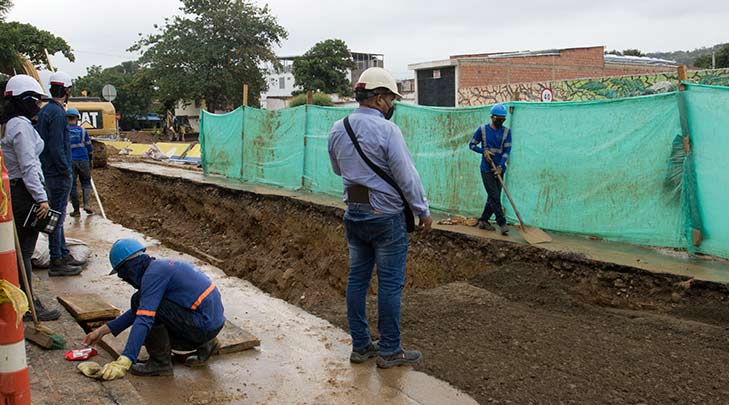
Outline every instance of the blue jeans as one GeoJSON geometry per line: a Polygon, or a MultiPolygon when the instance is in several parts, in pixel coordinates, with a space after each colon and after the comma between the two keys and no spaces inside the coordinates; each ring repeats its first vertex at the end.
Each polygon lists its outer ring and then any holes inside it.
{"type": "Polygon", "coordinates": [[[50,208],[61,213],[58,224],[53,233],[49,234],[49,247],[51,259],[59,259],[69,254],[69,251],[66,246],[65,236],[63,227],[63,223],[65,219],[71,186],[71,176],[56,176],[45,178],[47,188],[50,208]]]}
{"type": "Polygon", "coordinates": [[[353,342],[353,349],[358,350],[366,347],[372,342],[366,317],[366,298],[372,276],[374,264],[377,263],[378,287],[378,329],[380,334],[379,347],[380,355],[385,356],[397,353],[401,350],[400,333],[400,313],[402,290],[404,286],[408,243],[405,219],[403,213],[392,215],[375,213],[369,204],[350,204],[344,217],[344,221],[349,248],[350,266],[346,295],[348,323],[353,342]]]}

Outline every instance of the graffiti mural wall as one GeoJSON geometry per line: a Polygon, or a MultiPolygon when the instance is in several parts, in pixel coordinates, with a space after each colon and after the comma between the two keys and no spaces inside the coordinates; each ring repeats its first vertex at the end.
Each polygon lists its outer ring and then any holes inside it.
{"type": "MultiPolygon", "coordinates": [[[[463,88],[459,89],[458,96],[458,106],[473,106],[484,105],[513,100],[512,95],[517,94],[520,101],[542,101],[542,94],[545,89],[551,89],[553,101],[586,101],[638,96],[667,92],[676,90],[678,79],[677,71],[658,74],[622,76],[569,80],[550,81],[463,88]]],[[[701,84],[729,86],[729,69],[689,71],[688,76],[689,81],[701,84]]]]}

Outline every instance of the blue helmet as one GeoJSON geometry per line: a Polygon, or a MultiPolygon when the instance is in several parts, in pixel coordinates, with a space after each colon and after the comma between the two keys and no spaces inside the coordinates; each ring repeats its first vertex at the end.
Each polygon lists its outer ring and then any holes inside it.
{"type": "Polygon", "coordinates": [[[109,274],[115,274],[121,265],[131,258],[138,256],[138,254],[145,251],[146,249],[140,242],[134,239],[118,239],[112,246],[109,255],[110,262],[113,270],[109,274]]]}
{"type": "Polygon", "coordinates": [[[502,104],[499,103],[494,105],[493,106],[490,111],[490,114],[494,116],[506,117],[507,113],[507,111],[506,107],[502,104]]]}
{"type": "Polygon", "coordinates": [[[66,116],[75,116],[78,118],[80,118],[80,112],[75,108],[68,108],[66,112],[66,116]]]}

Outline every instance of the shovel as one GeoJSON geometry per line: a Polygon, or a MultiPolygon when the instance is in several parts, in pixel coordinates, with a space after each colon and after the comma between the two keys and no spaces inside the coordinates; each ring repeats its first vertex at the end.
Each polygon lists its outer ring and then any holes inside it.
{"type": "Polygon", "coordinates": [[[493,161],[489,155],[485,154],[486,158],[491,166],[494,173],[497,179],[501,185],[518,219],[520,224],[517,229],[521,236],[530,244],[535,244],[551,242],[552,238],[545,232],[539,228],[535,227],[527,227],[524,223],[518,210],[500,174],[496,173],[496,167],[493,161]]]}

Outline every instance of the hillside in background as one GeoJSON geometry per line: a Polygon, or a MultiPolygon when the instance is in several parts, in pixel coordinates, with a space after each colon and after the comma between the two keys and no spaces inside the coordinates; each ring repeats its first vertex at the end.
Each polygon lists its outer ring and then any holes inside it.
{"type": "Polygon", "coordinates": [[[692,66],[694,65],[694,61],[699,57],[705,55],[710,55],[713,51],[717,51],[726,44],[718,44],[711,47],[703,47],[688,51],[658,52],[646,53],[645,56],[670,60],[673,60],[681,64],[692,66]]]}

